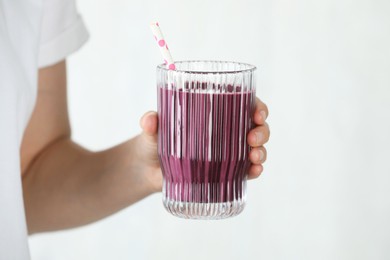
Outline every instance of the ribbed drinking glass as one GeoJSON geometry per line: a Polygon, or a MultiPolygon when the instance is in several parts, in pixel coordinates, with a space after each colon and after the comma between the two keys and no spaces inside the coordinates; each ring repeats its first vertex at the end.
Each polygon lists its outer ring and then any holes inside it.
{"type": "Polygon", "coordinates": [[[185,218],[200,219],[219,219],[234,216],[240,213],[244,209],[246,198],[246,177],[250,166],[249,155],[250,148],[247,143],[247,134],[253,126],[252,118],[255,106],[255,67],[246,63],[214,61],[184,61],[175,63],[177,70],[168,70],[164,64],[157,66],[158,113],[159,118],[158,137],[158,153],[163,175],[163,203],[166,209],[174,215],[185,218]]]}

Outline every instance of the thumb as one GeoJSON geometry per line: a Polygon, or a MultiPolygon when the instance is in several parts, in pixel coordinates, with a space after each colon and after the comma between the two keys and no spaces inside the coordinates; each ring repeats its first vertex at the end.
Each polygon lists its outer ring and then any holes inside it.
{"type": "Polygon", "coordinates": [[[153,111],[148,111],[150,112],[146,112],[141,118],[140,121],[140,125],[143,131],[143,133],[142,133],[145,137],[146,138],[151,140],[149,141],[153,141],[155,142],[157,141],[158,121],[158,116],[157,112],[153,111]]]}

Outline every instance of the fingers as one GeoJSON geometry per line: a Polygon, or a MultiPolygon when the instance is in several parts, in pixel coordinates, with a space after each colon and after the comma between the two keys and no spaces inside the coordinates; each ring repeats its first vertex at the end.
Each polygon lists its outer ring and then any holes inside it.
{"type": "Polygon", "coordinates": [[[256,97],[256,106],[254,116],[254,123],[257,125],[261,125],[265,124],[265,121],[268,116],[268,108],[260,99],[256,97]]]}
{"type": "Polygon", "coordinates": [[[158,116],[157,112],[153,111],[148,111],[150,112],[145,113],[140,120],[140,125],[144,133],[151,136],[157,135],[158,127],[158,116]]]}
{"type": "Polygon", "coordinates": [[[269,140],[270,134],[269,126],[266,122],[268,115],[268,107],[258,98],[256,98],[256,106],[255,111],[253,116],[253,120],[256,126],[256,127],[249,132],[247,137],[248,143],[252,148],[249,155],[249,158],[252,164],[248,172],[248,179],[252,179],[256,178],[260,176],[263,170],[263,166],[262,165],[265,161],[267,156],[267,152],[263,145],[269,140]]]}
{"type": "Polygon", "coordinates": [[[250,146],[255,147],[259,147],[263,145],[267,142],[268,142],[270,136],[270,132],[269,127],[267,123],[264,123],[264,125],[258,126],[253,129],[249,132],[247,137],[248,143],[250,146]]]}

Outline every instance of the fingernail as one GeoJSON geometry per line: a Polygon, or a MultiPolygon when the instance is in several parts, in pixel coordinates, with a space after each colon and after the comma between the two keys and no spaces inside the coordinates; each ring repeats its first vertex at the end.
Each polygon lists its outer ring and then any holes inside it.
{"type": "Polygon", "coordinates": [[[256,138],[256,143],[259,144],[262,142],[263,137],[263,133],[259,131],[257,131],[255,132],[256,138]]]}
{"type": "Polygon", "coordinates": [[[259,150],[259,161],[262,162],[263,162],[264,158],[264,152],[261,150],[259,150]]]}
{"type": "Polygon", "coordinates": [[[260,111],[260,113],[264,121],[266,120],[266,112],[264,111],[260,111]]]}

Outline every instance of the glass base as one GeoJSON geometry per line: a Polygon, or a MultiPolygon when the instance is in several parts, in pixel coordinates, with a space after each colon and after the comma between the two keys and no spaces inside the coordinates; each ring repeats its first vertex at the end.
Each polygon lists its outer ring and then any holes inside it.
{"type": "Polygon", "coordinates": [[[231,202],[215,203],[206,203],[186,202],[176,201],[163,198],[163,204],[167,211],[173,215],[179,217],[187,219],[193,219],[214,220],[227,218],[235,216],[241,213],[245,206],[245,199],[236,200],[231,202]]]}
{"type": "Polygon", "coordinates": [[[176,216],[187,219],[203,219],[207,220],[216,219],[221,219],[235,216],[241,213],[245,207],[246,197],[246,175],[244,178],[239,181],[228,182],[224,181],[213,183],[191,183],[181,182],[175,183],[164,179],[163,184],[163,204],[167,211],[176,216]]]}

